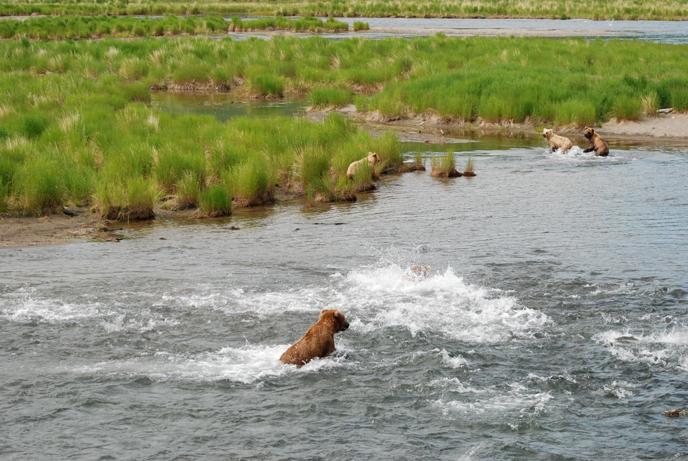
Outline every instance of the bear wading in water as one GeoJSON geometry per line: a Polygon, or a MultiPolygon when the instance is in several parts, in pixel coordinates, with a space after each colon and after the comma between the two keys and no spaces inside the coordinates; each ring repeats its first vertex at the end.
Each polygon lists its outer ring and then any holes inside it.
{"type": "Polygon", "coordinates": [[[544,128],[542,133],[544,137],[547,141],[551,152],[560,148],[563,154],[572,148],[572,142],[568,138],[558,135],[554,134],[552,130],[544,128]]]}
{"type": "Polygon", "coordinates": [[[321,313],[318,322],[309,328],[302,338],[295,343],[280,357],[280,361],[286,364],[292,364],[300,367],[316,357],[325,357],[335,352],[334,334],[349,329],[349,324],[345,318],[344,314],[337,310],[332,309],[330,310],[324,309],[321,313]]]}
{"type": "Polygon", "coordinates": [[[609,152],[609,149],[607,144],[601,136],[595,132],[594,128],[586,127],[584,136],[589,140],[589,147],[583,151],[586,152],[590,152],[594,150],[596,156],[608,156],[609,152]]]}

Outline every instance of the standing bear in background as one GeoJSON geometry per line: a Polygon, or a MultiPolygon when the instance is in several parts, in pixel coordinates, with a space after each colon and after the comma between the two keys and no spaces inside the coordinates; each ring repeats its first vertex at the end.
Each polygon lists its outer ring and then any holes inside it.
{"type": "Polygon", "coordinates": [[[584,136],[589,140],[589,147],[583,151],[586,152],[590,152],[594,150],[596,156],[607,156],[609,153],[609,149],[607,144],[602,137],[597,134],[594,129],[590,127],[586,127],[584,136]]]}
{"type": "Polygon", "coordinates": [[[367,162],[373,170],[373,177],[375,178],[375,174],[374,167],[379,161],[378,155],[375,153],[369,152],[367,157],[357,161],[351,163],[348,168],[347,173],[347,177],[353,180],[355,171],[358,167],[358,166],[363,164],[367,162]]]}
{"type": "Polygon", "coordinates": [[[547,141],[549,145],[549,150],[552,151],[559,149],[561,149],[562,153],[565,153],[573,147],[572,142],[568,138],[554,134],[552,130],[544,128],[543,131],[543,136],[547,141]]]}
{"type": "Polygon", "coordinates": [[[299,367],[317,357],[325,357],[335,352],[334,335],[349,328],[349,324],[346,320],[344,314],[337,310],[331,309],[332,310],[322,309],[318,322],[309,328],[302,338],[295,343],[280,357],[280,361],[286,364],[293,364],[299,367]]]}

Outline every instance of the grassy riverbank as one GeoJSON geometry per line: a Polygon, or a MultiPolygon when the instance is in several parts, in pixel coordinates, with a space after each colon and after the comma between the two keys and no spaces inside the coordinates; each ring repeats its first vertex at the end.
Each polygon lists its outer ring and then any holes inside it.
{"type": "Polygon", "coordinates": [[[343,32],[348,30],[348,24],[330,18],[326,22],[318,18],[308,17],[300,19],[290,19],[282,17],[251,20],[242,20],[235,16],[230,22],[219,16],[208,16],[198,17],[194,16],[182,17],[168,15],[160,18],[121,17],[105,16],[64,16],[31,18],[18,20],[12,19],[0,20],[0,38],[23,37],[42,40],[65,39],[81,39],[111,37],[141,37],[148,36],[209,34],[214,35],[224,34],[228,32],[279,30],[295,32],[343,32]]]}
{"type": "Polygon", "coordinates": [[[688,111],[688,47],[619,41],[474,38],[435,38],[332,41],[320,38],[273,37],[270,41],[195,38],[41,42],[24,39],[0,42],[0,93],[0,209],[20,213],[36,213],[68,202],[93,204],[100,215],[112,218],[143,218],[151,215],[154,204],[165,195],[175,195],[169,207],[197,207],[207,216],[229,213],[233,197],[235,205],[249,205],[272,200],[277,186],[300,192],[311,200],[345,200],[368,187],[373,171],[365,171],[350,182],[344,175],[349,163],[374,150],[393,169],[401,160],[397,138],[390,134],[374,140],[337,114],[320,124],[286,118],[270,120],[237,119],[224,124],[211,117],[190,116],[174,117],[149,108],[150,88],[199,88],[230,90],[238,96],[278,98],[285,93],[310,93],[312,103],[323,107],[354,102],[361,110],[376,111],[387,118],[428,112],[450,119],[569,124],[591,124],[612,118],[632,120],[663,106],[688,111]]]}
{"type": "Polygon", "coordinates": [[[630,2],[626,0],[557,0],[546,2],[534,0],[425,0],[402,1],[396,0],[380,0],[374,1],[352,0],[345,2],[337,0],[326,0],[317,2],[303,1],[239,1],[224,3],[211,0],[203,0],[190,3],[163,1],[94,0],[73,2],[48,0],[30,2],[9,0],[0,4],[0,15],[61,14],[92,15],[108,14],[127,15],[161,15],[220,14],[229,15],[238,13],[270,15],[289,15],[337,17],[392,17],[471,18],[476,17],[499,18],[548,18],[561,19],[578,18],[606,20],[612,19],[683,20],[688,19],[688,5],[680,0],[665,0],[658,2],[630,2]]]}
{"type": "Polygon", "coordinates": [[[431,112],[450,119],[523,122],[529,120],[536,124],[594,124],[614,118],[621,120],[636,120],[644,114],[651,115],[659,108],[672,107],[680,112],[688,109],[688,46],[614,40],[609,41],[576,39],[558,40],[526,38],[450,38],[439,35],[431,38],[374,40],[354,39],[335,41],[319,38],[274,37],[268,41],[252,39],[244,41],[196,39],[144,39],[132,41],[104,40],[89,42],[55,42],[7,41],[0,44],[0,51],[5,57],[0,66],[3,72],[28,72],[34,75],[79,75],[94,79],[107,75],[161,89],[230,89],[242,97],[280,97],[287,93],[310,94],[313,106],[340,106],[354,102],[360,111],[378,111],[384,118],[431,112]]]}
{"type": "Polygon", "coordinates": [[[111,219],[138,219],[151,217],[153,208],[163,196],[177,196],[167,205],[175,208],[198,207],[202,216],[218,216],[231,212],[232,200],[239,206],[272,200],[277,186],[304,194],[308,199],[326,201],[352,199],[357,190],[370,183],[372,170],[349,181],[345,175],[349,163],[364,157],[369,150],[375,150],[390,168],[401,162],[397,137],[391,133],[374,139],[340,116],[334,114],[322,123],[312,123],[304,119],[278,118],[269,120],[236,119],[224,124],[212,117],[191,115],[175,117],[149,108],[150,92],[144,83],[127,83],[117,76],[102,76],[96,81],[77,74],[36,76],[18,72],[0,75],[0,88],[12,89],[10,97],[0,108],[0,210],[21,214],[35,214],[71,203],[81,206],[90,203],[99,215],[111,219]]]}

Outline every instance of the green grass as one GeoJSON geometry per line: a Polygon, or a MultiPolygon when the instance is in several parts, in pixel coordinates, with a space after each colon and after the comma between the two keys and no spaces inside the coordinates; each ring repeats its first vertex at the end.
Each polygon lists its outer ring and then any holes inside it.
{"type": "Polygon", "coordinates": [[[186,34],[190,35],[226,33],[230,24],[220,16],[207,16],[201,19],[190,17],[186,18],[169,15],[161,18],[150,18],[99,16],[63,16],[30,18],[25,20],[3,19],[0,23],[0,38],[26,37],[41,40],[98,38],[107,36],[128,37],[136,37],[186,34]]]}
{"type": "Polygon", "coordinates": [[[202,192],[199,199],[198,217],[218,217],[231,215],[232,205],[232,196],[228,189],[221,184],[211,186],[202,192]]]}
{"type": "Polygon", "coordinates": [[[466,165],[464,169],[464,173],[470,174],[474,173],[474,167],[475,169],[474,161],[472,157],[469,157],[466,162],[466,165]]]}
{"type": "MultiPolygon", "coordinates": [[[[4,88],[9,109],[3,109],[0,118],[3,134],[0,144],[0,208],[15,214],[38,214],[58,208],[63,202],[90,204],[98,215],[108,219],[132,220],[151,218],[160,196],[176,194],[176,208],[199,206],[200,216],[218,216],[230,213],[232,198],[240,205],[272,199],[276,184],[302,191],[314,186],[321,200],[345,200],[354,197],[351,185],[341,182],[332,164],[346,155],[364,156],[367,149],[379,147],[392,159],[400,156],[397,138],[386,136],[376,140],[339,115],[333,114],[318,124],[303,119],[281,118],[264,120],[240,118],[223,123],[211,116],[192,115],[174,116],[154,109],[138,101],[143,96],[139,82],[129,82],[118,74],[102,74],[97,82],[79,73],[35,75],[22,69],[0,74],[0,87],[4,88]],[[294,182],[299,176],[304,182],[294,182]]],[[[110,59],[120,53],[110,52],[110,59]]]]}
{"type": "MultiPolygon", "coordinates": [[[[450,38],[439,35],[430,38],[374,40],[352,39],[333,41],[317,37],[306,39],[276,36],[267,41],[256,39],[240,41],[193,38],[175,40],[149,38],[129,41],[112,40],[44,43],[21,39],[2,42],[0,68],[4,72],[28,72],[35,75],[78,75],[108,82],[114,77],[133,83],[124,87],[123,99],[150,102],[149,85],[225,84],[233,86],[238,96],[278,98],[288,94],[309,94],[312,105],[320,107],[339,106],[354,102],[359,110],[378,111],[384,116],[392,118],[427,113],[437,114],[450,120],[499,122],[503,121],[586,125],[616,117],[635,119],[647,104],[642,102],[653,94],[657,108],[688,109],[688,46],[612,40],[556,40],[529,38],[450,38]]],[[[27,119],[25,129],[29,137],[45,128],[40,121],[27,119]]],[[[103,99],[99,94],[92,94],[92,100],[103,99]]],[[[31,118],[39,111],[20,115],[31,118]]]]}
{"type": "Polygon", "coordinates": [[[59,14],[96,15],[103,14],[128,15],[154,15],[171,14],[180,15],[249,13],[254,14],[291,16],[292,15],[330,17],[436,17],[440,18],[457,17],[461,18],[468,17],[512,18],[516,17],[561,19],[574,18],[599,19],[655,19],[681,20],[688,17],[688,11],[685,3],[679,0],[665,0],[659,3],[641,2],[630,2],[623,0],[555,0],[548,2],[533,0],[473,0],[469,2],[457,0],[413,0],[401,2],[397,0],[350,0],[345,2],[338,0],[307,1],[303,0],[275,0],[271,1],[245,0],[222,2],[203,0],[191,3],[185,3],[174,1],[140,0],[133,2],[118,0],[99,0],[92,2],[68,2],[48,0],[8,0],[0,6],[0,15],[59,14]]]}
{"type": "Polygon", "coordinates": [[[446,154],[435,156],[431,159],[431,176],[443,179],[449,178],[452,173],[456,171],[456,164],[455,153],[452,151],[447,151],[446,154]]]}
{"type": "Polygon", "coordinates": [[[309,98],[311,106],[324,108],[325,107],[334,106],[338,107],[347,105],[351,103],[353,98],[352,92],[348,89],[326,88],[315,88],[311,93],[309,98]]]}
{"type": "Polygon", "coordinates": [[[236,32],[258,30],[286,30],[296,32],[343,32],[348,31],[348,24],[334,19],[330,17],[326,21],[313,17],[309,16],[299,19],[288,19],[283,16],[272,17],[268,17],[252,20],[242,20],[238,16],[234,16],[229,27],[229,31],[236,32]]]}
{"type": "Polygon", "coordinates": [[[232,193],[236,202],[241,205],[248,206],[255,197],[268,195],[274,190],[274,186],[276,173],[273,167],[264,156],[256,155],[251,157],[244,162],[236,165],[227,171],[224,176],[224,181],[228,188],[232,193]]]}
{"type": "MultiPolygon", "coordinates": [[[[309,94],[313,106],[341,105],[354,101],[357,107],[391,116],[429,113],[451,119],[502,121],[530,121],[534,125],[568,124],[591,125],[613,118],[634,119],[665,107],[688,111],[688,46],[612,40],[603,41],[496,38],[449,38],[439,35],[431,38],[374,40],[277,37],[266,40],[212,40],[201,37],[85,41],[35,41],[24,38],[0,41],[0,84],[0,208],[19,214],[43,212],[66,202],[90,203],[104,216],[127,220],[149,215],[158,195],[177,194],[179,202],[206,204],[206,213],[225,212],[217,185],[239,200],[251,201],[252,195],[269,195],[276,184],[325,200],[350,199],[354,185],[344,177],[349,164],[375,151],[379,156],[381,171],[393,171],[403,160],[396,135],[387,134],[374,138],[335,113],[321,123],[289,118],[263,120],[235,119],[223,124],[208,115],[171,116],[151,108],[149,85],[191,81],[214,82],[218,77],[239,86],[235,94],[277,97],[282,94],[309,94]],[[211,186],[217,198],[208,196],[211,186]]],[[[193,17],[185,20],[197,26],[205,19],[193,17]]]]}
{"type": "Polygon", "coordinates": [[[281,78],[273,75],[258,75],[251,78],[250,82],[251,84],[251,90],[258,95],[269,97],[282,97],[284,93],[284,84],[281,78]]]}
{"type": "Polygon", "coordinates": [[[198,205],[199,198],[201,191],[201,185],[197,176],[192,171],[188,171],[184,175],[176,184],[177,196],[176,208],[181,209],[192,208],[198,205]]]}

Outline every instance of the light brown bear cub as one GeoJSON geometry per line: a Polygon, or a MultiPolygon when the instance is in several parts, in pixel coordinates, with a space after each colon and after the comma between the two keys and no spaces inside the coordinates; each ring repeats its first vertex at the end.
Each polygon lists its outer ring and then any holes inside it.
{"type": "Polygon", "coordinates": [[[373,170],[374,174],[374,167],[379,161],[378,155],[375,153],[369,152],[367,157],[357,161],[351,163],[348,168],[347,173],[347,177],[353,180],[355,171],[358,167],[360,165],[367,162],[373,170]]]}
{"type": "Polygon", "coordinates": [[[594,129],[590,127],[586,127],[584,136],[589,140],[589,147],[583,151],[586,152],[590,152],[594,150],[596,156],[607,156],[609,153],[609,149],[607,144],[602,137],[597,134],[594,129]]]}
{"type": "Polygon", "coordinates": [[[572,148],[572,142],[568,138],[554,134],[552,130],[544,128],[543,131],[543,136],[547,141],[549,145],[550,151],[561,149],[562,153],[565,153],[572,148]]]}
{"type": "Polygon", "coordinates": [[[309,328],[302,338],[295,343],[280,357],[280,361],[286,364],[293,364],[300,367],[311,360],[317,357],[325,357],[331,354],[335,351],[334,334],[345,330],[349,328],[349,324],[346,320],[344,314],[337,310],[331,309],[332,310],[323,309],[318,322],[309,328]]]}

